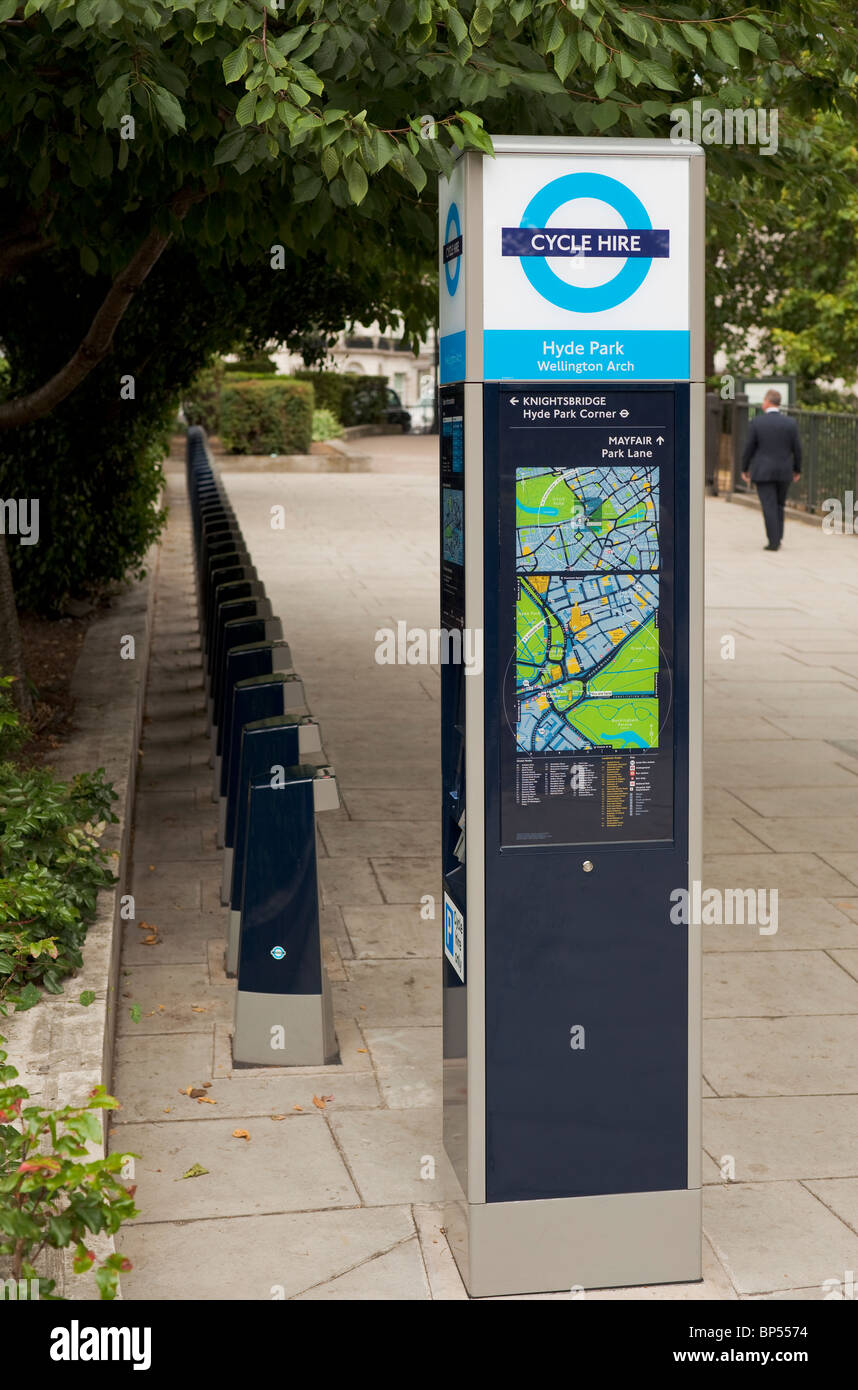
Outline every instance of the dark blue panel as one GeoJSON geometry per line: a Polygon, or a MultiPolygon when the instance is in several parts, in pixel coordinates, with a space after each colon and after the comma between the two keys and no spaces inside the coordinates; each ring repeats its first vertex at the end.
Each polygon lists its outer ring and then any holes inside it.
{"type": "Polygon", "coordinates": [[[227,810],[225,832],[225,845],[232,847],[235,842],[235,829],[238,805],[237,798],[242,729],[246,724],[284,713],[284,673],[273,672],[268,676],[262,675],[237,683],[233,690],[228,739],[225,737],[221,781],[221,794],[227,796],[227,810]]]}
{"type": "Polygon", "coordinates": [[[272,788],[269,781],[252,783],[248,790],[248,833],[242,899],[242,919],[238,971],[238,989],[244,992],[287,994],[321,994],[321,969],[313,780],[312,769],[291,768],[285,787],[272,788]],[[280,947],[286,954],[279,961],[270,953],[280,947]]]}
{"type": "MultiPolygon", "coordinates": [[[[272,672],[275,644],[272,640],[256,644],[249,644],[228,650],[225,654],[223,691],[223,706],[226,716],[217,727],[216,754],[222,758],[226,731],[229,727],[229,718],[231,714],[233,690],[238,681],[272,672]]],[[[221,794],[225,794],[225,788],[221,787],[221,794]]]]}
{"type": "Polygon", "coordinates": [[[241,739],[236,801],[237,808],[230,907],[240,912],[247,834],[247,792],[252,780],[260,780],[275,765],[289,767],[299,763],[299,725],[293,716],[288,724],[275,717],[245,725],[241,739]]]}
{"type": "Polygon", "coordinates": [[[673,494],[673,574],[662,576],[673,606],[673,840],[649,844],[501,846],[500,749],[511,730],[503,719],[501,692],[510,655],[509,612],[500,599],[498,425],[500,387],[485,387],[485,550],[486,1072],[487,1200],[506,1201],[684,1188],[687,1183],[687,930],[669,923],[670,892],[687,884],[688,866],[688,387],[616,387],[624,392],[655,390],[674,394],[675,470],[673,494]],[[575,1027],[584,1028],[584,1049],[570,1046],[575,1027]],[[584,859],[593,863],[593,872],[583,872],[584,859]]]}

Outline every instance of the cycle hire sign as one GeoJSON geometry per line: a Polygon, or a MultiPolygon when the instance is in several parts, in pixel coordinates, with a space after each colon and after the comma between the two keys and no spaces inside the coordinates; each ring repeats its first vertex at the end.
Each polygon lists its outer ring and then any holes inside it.
{"type": "Polygon", "coordinates": [[[483,161],[484,379],[636,381],[689,379],[689,175],[687,158],[559,157],[510,154],[483,161]]]}

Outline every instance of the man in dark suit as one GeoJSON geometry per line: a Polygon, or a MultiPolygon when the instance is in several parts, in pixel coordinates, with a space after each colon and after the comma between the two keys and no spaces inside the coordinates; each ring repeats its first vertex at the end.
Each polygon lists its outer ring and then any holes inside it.
{"type": "Polygon", "coordinates": [[[746,482],[753,482],[757,489],[763,512],[768,541],[765,550],[778,551],[784,530],[784,508],[791,481],[799,481],[802,458],[801,445],[796,421],[780,412],[781,397],[778,391],[771,389],[764,396],[762,413],[751,420],[743,453],[742,475],[746,482]]]}

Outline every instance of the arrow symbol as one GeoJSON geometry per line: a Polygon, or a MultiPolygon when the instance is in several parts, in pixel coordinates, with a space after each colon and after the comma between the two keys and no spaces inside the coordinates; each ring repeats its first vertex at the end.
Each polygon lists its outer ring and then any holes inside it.
{"type": "Polygon", "coordinates": [[[656,441],[658,445],[661,445],[665,442],[663,437],[662,436],[658,436],[656,441]]]}
{"type": "Polygon", "coordinates": [[[509,403],[514,406],[519,403],[519,399],[516,397],[509,397],[509,403]]]}
{"type": "Polygon", "coordinates": [[[629,414],[628,410],[623,409],[619,412],[622,418],[627,418],[629,414]]]}

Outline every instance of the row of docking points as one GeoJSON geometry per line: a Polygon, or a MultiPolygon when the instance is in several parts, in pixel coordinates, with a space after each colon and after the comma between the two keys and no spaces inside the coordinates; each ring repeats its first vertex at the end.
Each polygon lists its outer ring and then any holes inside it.
{"type": "Polygon", "coordinates": [[[302,682],[294,672],[289,646],[251,561],[231,505],[210,460],[203,430],[192,426],[187,437],[187,480],[192,520],[203,665],[214,774],[213,798],[219,805],[217,846],[224,851],[221,900],[230,909],[225,971],[237,980],[233,1059],[240,1066],[299,1066],[325,1064],[337,1058],[330,991],[322,957],[315,813],[339,806],[333,769],[320,765],[322,750],[319,727],[309,714],[302,682]]]}

